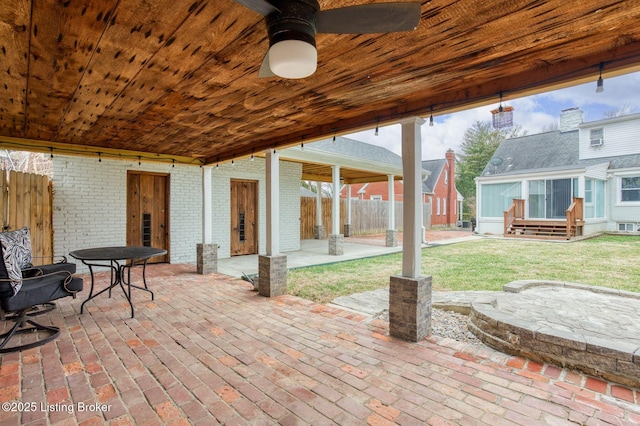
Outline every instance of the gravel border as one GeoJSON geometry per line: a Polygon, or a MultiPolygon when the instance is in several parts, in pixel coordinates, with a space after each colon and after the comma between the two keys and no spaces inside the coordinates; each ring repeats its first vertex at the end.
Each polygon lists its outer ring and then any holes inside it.
{"type": "MultiPolygon", "coordinates": [[[[469,316],[454,311],[432,308],[431,313],[431,333],[438,336],[455,340],[460,341],[477,344],[483,343],[467,328],[470,321],[469,316]]],[[[374,317],[388,322],[388,310],[385,310],[374,317]]]]}

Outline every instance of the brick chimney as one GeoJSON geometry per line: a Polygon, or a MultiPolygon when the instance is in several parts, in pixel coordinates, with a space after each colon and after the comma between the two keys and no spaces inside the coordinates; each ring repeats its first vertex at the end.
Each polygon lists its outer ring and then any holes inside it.
{"type": "Polygon", "coordinates": [[[583,112],[577,107],[566,109],[561,111],[560,122],[559,128],[560,132],[565,132],[575,130],[577,129],[579,125],[583,123],[583,112]]]}
{"type": "Polygon", "coordinates": [[[456,223],[456,216],[455,212],[457,208],[457,194],[455,186],[455,158],[456,160],[455,152],[450,148],[445,155],[448,167],[447,197],[447,205],[446,218],[447,224],[451,225],[456,223]]]}

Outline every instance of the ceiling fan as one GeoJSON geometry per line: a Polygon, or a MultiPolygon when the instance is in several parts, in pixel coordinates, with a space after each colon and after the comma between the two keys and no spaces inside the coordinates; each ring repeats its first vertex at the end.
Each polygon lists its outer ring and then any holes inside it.
{"type": "Polygon", "coordinates": [[[354,34],[365,34],[410,31],[416,28],[421,18],[420,2],[401,2],[365,4],[325,10],[321,11],[317,0],[233,0],[236,2],[264,16],[269,39],[270,47],[264,59],[259,73],[260,77],[278,76],[291,79],[304,78],[314,74],[317,66],[317,53],[315,45],[315,33],[354,34]]]}

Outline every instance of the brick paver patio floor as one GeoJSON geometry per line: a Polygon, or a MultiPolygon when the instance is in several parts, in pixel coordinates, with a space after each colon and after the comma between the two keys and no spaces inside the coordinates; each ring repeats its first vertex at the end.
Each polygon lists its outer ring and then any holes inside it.
{"type": "Polygon", "coordinates": [[[504,355],[486,347],[433,337],[416,344],[389,338],[386,323],[365,321],[363,316],[289,296],[270,299],[258,296],[247,282],[219,275],[197,276],[194,265],[159,265],[148,268],[148,280],[157,297],[153,303],[145,292],[134,292],[136,315],[134,320],[120,291],[110,300],[106,294],[88,303],[84,315],[79,313],[81,301],[86,297],[89,281],[79,298],[58,301],[58,309],[40,320],[62,326],[62,334],[56,341],[29,351],[2,355],[0,369],[0,425],[57,425],[260,424],[322,424],[355,425],[426,424],[555,425],[640,424],[640,391],[553,366],[504,355]]]}

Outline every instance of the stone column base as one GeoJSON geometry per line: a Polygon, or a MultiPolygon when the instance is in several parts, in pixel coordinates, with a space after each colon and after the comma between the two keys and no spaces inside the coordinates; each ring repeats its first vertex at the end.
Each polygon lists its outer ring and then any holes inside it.
{"type": "Polygon", "coordinates": [[[343,247],[344,239],[344,235],[340,234],[331,234],[329,237],[329,255],[343,255],[344,253],[343,247]]]}
{"type": "Polygon", "coordinates": [[[353,234],[353,230],[354,226],[351,224],[344,224],[344,237],[351,237],[353,234]]]}
{"type": "Polygon", "coordinates": [[[314,228],[314,239],[319,239],[321,240],[326,238],[326,230],[324,226],[322,225],[315,225],[314,228]]]}
{"type": "Polygon", "coordinates": [[[431,330],[432,281],[432,276],[421,276],[417,278],[410,278],[399,276],[391,276],[390,280],[389,301],[389,329],[390,335],[406,341],[417,342],[429,335],[431,330]]]}
{"type": "Polygon", "coordinates": [[[396,230],[387,230],[386,233],[385,246],[388,247],[397,247],[398,245],[398,231],[396,230]]]}
{"type": "Polygon", "coordinates": [[[265,256],[261,255],[259,257],[258,289],[259,295],[267,297],[274,297],[287,294],[287,259],[286,255],[265,256]]]}
{"type": "Polygon", "coordinates": [[[217,244],[197,244],[197,274],[209,274],[218,272],[217,257],[217,244]]]}

